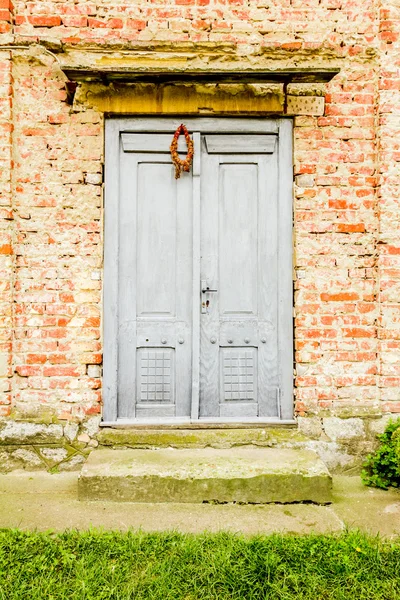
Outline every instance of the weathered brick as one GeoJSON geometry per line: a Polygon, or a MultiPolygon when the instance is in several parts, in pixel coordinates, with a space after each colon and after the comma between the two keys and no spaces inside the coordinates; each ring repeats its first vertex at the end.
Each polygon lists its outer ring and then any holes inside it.
{"type": "Polygon", "coordinates": [[[60,16],[54,15],[55,16],[39,15],[28,16],[28,22],[35,27],[53,27],[61,25],[61,20],[60,16]]]}

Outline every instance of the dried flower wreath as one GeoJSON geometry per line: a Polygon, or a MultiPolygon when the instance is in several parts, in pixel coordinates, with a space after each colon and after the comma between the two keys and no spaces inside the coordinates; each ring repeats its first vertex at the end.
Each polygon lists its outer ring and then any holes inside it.
{"type": "Polygon", "coordinates": [[[194,150],[194,144],[191,138],[185,125],[181,124],[177,129],[174,135],[170,148],[172,160],[175,166],[175,178],[179,179],[182,171],[189,172],[193,160],[194,150]],[[187,154],[185,160],[180,160],[178,152],[178,141],[179,137],[182,133],[184,134],[187,146],[187,154]]]}

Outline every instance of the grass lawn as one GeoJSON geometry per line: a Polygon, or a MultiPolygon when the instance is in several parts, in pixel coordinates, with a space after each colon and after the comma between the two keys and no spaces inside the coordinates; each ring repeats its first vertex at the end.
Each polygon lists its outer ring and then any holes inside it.
{"type": "Polygon", "coordinates": [[[394,542],[352,533],[335,536],[279,536],[245,538],[229,534],[182,535],[177,533],[155,534],[90,531],[86,532],[69,532],[62,534],[21,532],[17,530],[0,530],[0,600],[125,600],[130,599],[145,600],[259,600],[263,599],[286,600],[292,599],[327,600],[400,599],[400,540],[394,542]]]}

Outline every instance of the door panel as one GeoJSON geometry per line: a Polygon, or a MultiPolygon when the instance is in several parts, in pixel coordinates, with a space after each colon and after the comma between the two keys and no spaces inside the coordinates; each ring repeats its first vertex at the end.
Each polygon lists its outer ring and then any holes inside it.
{"type": "Polygon", "coordinates": [[[169,155],[163,153],[166,140],[156,134],[136,135],[132,141],[126,136],[124,145],[133,152],[124,152],[121,158],[121,199],[119,219],[120,239],[119,283],[119,329],[118,348],[119,362],[118,385],[118,417],[133,418],[189,417],[191,408],[192,279],[192,178],[190,174],[176,181],[169,155]]]}
{"type": "Polygon", "coordinates": [[[139,163],[138,168],[137,205],[137,219],[140,224],[137,230],[137,278],[136,282],[137,292],[137,316],[163,316],[175,317],[176,313],[175,301],[176,297],[177,227],[177,193],[176,186],[170,179],[171,168],[169,164],[159,164],[139,163]]]}
{"type": "Polygon", "coordinates": [[[206,135],[205,139],[207,151],[210,154],[242,154],[247,153],[254,154],[271,153],[275,151],[276,136],[272,135],[258,135],[244,134],[240,135],[230,134],[218,134],[214,135],[206,135]]]}
{"type": "Polygon", "coordinates": [[[277,263],[278,259],[277,236],[277,157],[275,152],[275,136],[272,143],[260,143],[256,136],[250,136],[254,149],[247,143],[245,153],[241,154],[236,147],[229,155],[226,144],[214,143],[210,154],[208,143],[202,145],[201,244],[201,278],[203,282],[201,323],[200,411],[200,418],[250,418],[279,416],[279,384],[277,298],[277,263]],[[214,150],[221,147],[219,154],[214,150]]]}
{"type": "Polygon", "coordinates": [[[220,163],[219,168],[219,248],[218,246],[220,279],[219,286],[219,295],[220,313],[226,315],[250,314],[257,315],[257,247],[258,243],[257,228],[258,207],[257,170],[257,164],[220,163]]]}

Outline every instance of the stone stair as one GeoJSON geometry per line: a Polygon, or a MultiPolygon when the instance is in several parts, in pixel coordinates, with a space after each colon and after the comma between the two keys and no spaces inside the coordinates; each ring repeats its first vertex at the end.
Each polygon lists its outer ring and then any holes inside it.
{"type": "MultiPolygon", "coordinates": [[[[157,449],[150,444],[144,447],[119,447],[115,443],[113,448],[100,447],[91,453],[80,474],[78,484],[78,495],[81,500],[121,501],[147,503],[177,502],[182,503],[229,503],[252,504],[308,502],[320,504],[331,503],[331,477],[325,465],[314,452],[298,448],[265,447],[254,445],[254,439],[261,435],[258,429],[250,440],[244,433],[239,434],[242,444],[246,440],[248,444],[253,440],[253,445],[237,446],[228,443],[228,438],[215,437],[216,443],[222,443],[231,447],[210,447],[210,439],[207,439],[207,447],[198,447],[198,432],[193,434],[192,443],[185,442],[186,447],[171,447],[171,437],[167,447],[161,447],[159,436],[153,437],[153,444],[158,438],[157,449]]],[[[149,441],[149,434],[147,430],[143,436],[149,441]]],[[[237,429],[231,436],[238,436],[237,429]]],[[[134,436],[138,444],[137,431],[134,436]]]]}
{"type": "Polygon", "coordinates": [[[199,428],[195,427],[191,428],[186,426],[161,428],[156,426],[140,427],[135,428],[125,427],[116,428],[104,427],[97,436],[100,446],[118,448],[150,449],[161,448],[204,448],[208,447],[217,448],[230,448],[244,446],[271,447],[303,447],[310,441],[308,437],[298,431],[297,425],[273,425],[269,424],[264,427],[255,427],[211,426],[199,428]]]}

